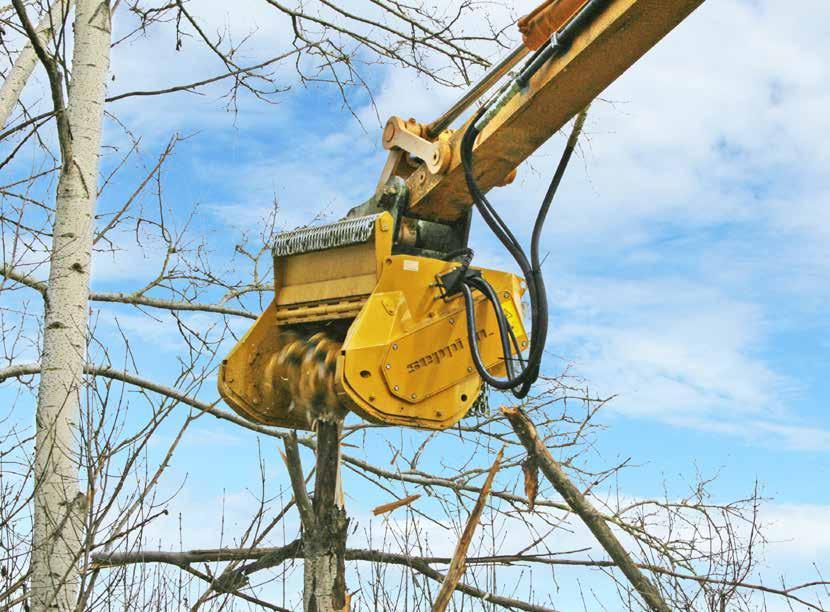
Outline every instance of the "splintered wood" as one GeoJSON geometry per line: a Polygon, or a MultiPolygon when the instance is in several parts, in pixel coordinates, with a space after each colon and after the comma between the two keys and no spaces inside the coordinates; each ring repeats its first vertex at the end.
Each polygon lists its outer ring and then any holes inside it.
{"type": "Polygon", "coordinates": [[[421,494],[413,494],[401,499],[385,504],[380,505],[373,509],[373,514],[376,516],[390,512],[400,507],[408,505],[420,498],[421,494]]]}
{"type": "Polygon", "coordinates": [[[497,455],[495,460],[490,469],[478,499],[473,509],[460,539],[457,545],[448,570],[432,608],[432,612],[443,612],[446,608],[458,583],[462,576],[465,569],[467,552],[476,528],[487,502],[494,478],[499,469],[504,450],[503,448],[497,455]]]}

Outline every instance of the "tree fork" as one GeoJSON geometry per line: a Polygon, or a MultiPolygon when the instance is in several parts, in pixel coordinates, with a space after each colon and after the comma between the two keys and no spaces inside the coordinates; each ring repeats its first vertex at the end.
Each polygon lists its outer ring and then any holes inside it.
{"type": "MultiPolygon", "coordinates": [[[[39,59],[32,42],[28,41],[18,55],[3,84],[0,88],[0,128],[4,127],[20,97],[39,59]]],[[[54,35],[56,28],[61,26],[72,5],[73,0],[55,0],[36,27],[31,33],[27,32],[27,35],[35,34],[40,45],[45,48],[50,37],[54,35]]]]}

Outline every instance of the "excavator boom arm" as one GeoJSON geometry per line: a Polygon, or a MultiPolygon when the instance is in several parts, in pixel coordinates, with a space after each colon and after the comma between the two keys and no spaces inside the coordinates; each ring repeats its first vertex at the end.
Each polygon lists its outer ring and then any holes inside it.
{"type": "MultiPolygon", "coordinates": [[[[524,89],[517,92],[492,118],[480,135],[474,150],[476,178],[480,188],[485,192],[498,185],[526,159],[701,4],[704,0],[593,0],[602,3],[595,15],[575,36],[567,51],[540,67],[524,89]]],[[[467,124],[448,139],[450,160],[445,172],[433,173],[424,168],[409,175],[406,181],[410,192],[409,215],[432,221],[456,221],[470,208],[470,197],[461,161],[460,144],[467,124]]]]}

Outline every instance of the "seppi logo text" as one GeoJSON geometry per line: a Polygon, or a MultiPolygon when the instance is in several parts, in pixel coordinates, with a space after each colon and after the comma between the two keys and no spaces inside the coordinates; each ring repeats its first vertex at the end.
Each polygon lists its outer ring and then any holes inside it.
{"type": "MultiPolygon", "coordinates": [[[[419,370],[428,366],[440,364],[442,360],[454,357],[457,352],[464,350],[465,346],[464,341],[458,337],[455,341],[414,361],[407,364],[407,370],[410,374],[414,374],[419,370]]],[[[477,340],[481,340],[488,335],[486,329],[480,329],[476,334],[477,340]]]]}

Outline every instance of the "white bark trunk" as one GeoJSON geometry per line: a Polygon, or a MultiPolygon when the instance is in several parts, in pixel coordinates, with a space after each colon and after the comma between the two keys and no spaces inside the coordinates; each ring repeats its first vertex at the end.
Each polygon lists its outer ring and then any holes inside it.
{"type": "MultiPolygon", "coordinates": [[[[304,612],[341,612],[348,609],[348,602],[337,602],[338,594],[343,592],[345,586],[342,565],[342,553],[339,555],[327,550],[323,551],[318,549],[307,552],[304,558],[304,612]]],[[[344,518],[342,527],[345,532],[346,525],[344,518]]],[[[332,534],[339,538],[341,534],[332,534]]],[[[305,542],[312,541],[308,537],[305,542]]]]}
{"type": "Polygon", "coordinates": [[[30,609],[35,612],[73,609],[77,597],[79,580],[78,561],[81,552],[84,500],[78,486],[77,433],[81,388],[86,352],[89,282],[92,240],[92,222],[98,182],[98,168],[106,79],[108,74],[111,31],[109,6],[105,0],[77,0],[71,82],[68,94],[67,118],[71,132],[70,159],[64,160],[58,185],[44,329],[42,364],[36,419],[34,526],[31,571],[30,609]]]}
{"type": "MultiPolygon", "coordinates": [[[[31,42],[27,40],[26,44],[20,52],[0,89],[0,130],[4,127],[20,97],[25,86],[38,62],[37,57],[31,42]]],[[[60,27],[64,17],[71,8],[74,0],[54,0],[49,10],[37,26],[36,31],[41,42],[46,47],[53,28],[60,27]]]]}

